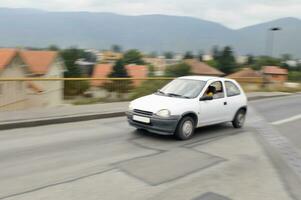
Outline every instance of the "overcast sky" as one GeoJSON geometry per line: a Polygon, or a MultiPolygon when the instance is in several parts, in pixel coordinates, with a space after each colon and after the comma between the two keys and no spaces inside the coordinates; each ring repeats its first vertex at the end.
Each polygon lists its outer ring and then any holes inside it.
{"type": "Polygon", "coordinates": [[[86,11],[109,12],[132,15],[151,14],[159,14],[178,15],[191,16],[199,18],[218,22],[232,28],[237,28],[275,19],[285,17],[294,17],[301,18],[301,0],[0,0],[0,7],[25,8],[34,8],[53,11],[86,11]]]}

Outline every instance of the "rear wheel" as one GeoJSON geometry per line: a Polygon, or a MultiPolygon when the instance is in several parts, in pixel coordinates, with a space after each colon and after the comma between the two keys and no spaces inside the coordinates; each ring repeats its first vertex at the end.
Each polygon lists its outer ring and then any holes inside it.
{"type": "Polygon", "coordinates": [[[188,116],[183,118],[182,118],[179,123],[176,130],[175,135],[177,138],[178,139],[182,140],[186,140],[192,137],[193,133],[194,135],[195,124],[194,119],[188,116]]]}
{"type": "Polygon", "coordinates": [[[232,122],[233,127],[235,128],[239,128],[243,127],[246,117],[246,111],[244,109],[240,109],[236,114],[233,121],[232,122]]]}

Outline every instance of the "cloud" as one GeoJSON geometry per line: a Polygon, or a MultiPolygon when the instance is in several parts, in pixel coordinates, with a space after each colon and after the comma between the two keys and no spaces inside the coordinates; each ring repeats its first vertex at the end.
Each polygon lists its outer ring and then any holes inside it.
{"type": "Polygon", "coordinates": [[[137,0],[65,0],[53,0],[49,1],[37,0],[1,0],[0,5],[2,7],[18,7],[35,8],[54,11],[83,11],[106,12],[111,12],[130,15],[153,14],[160,14],[177,15],[190,16],[199,18],[218,22],[233,28],[237,28],[283,17],[297,17],[301,18],[301,0],[216,0],[137,0]]]}

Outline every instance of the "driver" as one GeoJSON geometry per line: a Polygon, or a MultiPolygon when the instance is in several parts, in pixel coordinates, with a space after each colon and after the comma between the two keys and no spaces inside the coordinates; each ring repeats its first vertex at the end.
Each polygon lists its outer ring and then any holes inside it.
{"type": "Polygon", "coordinates": [[[206,91],[206,96],[212,96],[213,98],[213,96],[216,92],[216,88],[213,86],[209,86],[206,91]]]}

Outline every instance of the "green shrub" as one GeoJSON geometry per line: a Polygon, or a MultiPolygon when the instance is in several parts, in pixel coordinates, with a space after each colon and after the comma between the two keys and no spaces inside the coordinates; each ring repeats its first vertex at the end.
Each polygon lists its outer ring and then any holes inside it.
{"type": "Polygon", "coordinates": [[[130,97],[132,99],[139,98],[139,97],[151,94],[155,92],[159,89],[161,88],[169,82],[172,80],[146,80],[138,87],[134,89],[130,97]]]}
{"type": "Polygon", "coordinates": [[[290,81],[295,81],[300,82],[301,80],[301,71],[290,71],[288,75],[289,82],[290,81]]]}
{"type": "Polygon", "coordinates": [[[90,86],[88,81],[65,81],[64,84],[64,95],[67,96],[72,96],[81,95],[86,91],[88,90],[90,86]]]}
{"type": "Polygon", "coordinates": [[[166,67],[165,74],[166,76],[173,77],[179,77],[189,75],[191,74],[191,66],[185,63],[178,63],[180,64],[171,65],[166,67]]]}

